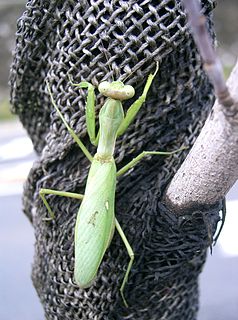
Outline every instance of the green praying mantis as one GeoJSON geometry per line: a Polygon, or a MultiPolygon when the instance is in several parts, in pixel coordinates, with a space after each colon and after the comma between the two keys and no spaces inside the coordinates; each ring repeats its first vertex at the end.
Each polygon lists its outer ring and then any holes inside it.
{"type": "Polygon", "coordinates": [[[71,82],[71,84],[88,90],[86,106],[86,122],[87,130],[91,143],[97,147],[97,151],[94,157],[90,154],[82,142],[68,124],[57,106],[52,94],[48,81],[47,85],[51,101],[59,116],[62,120],[70,134],[85,155],[92,164],[89,171],[84,195],[80,194],[49,189],[40,189],[40,195],[50,215],[50,219],[54,219],[54,214],[45,196],[50,194],[78,199],[82,201],[77,216],[75,229],[74,252],[75,256],[74,273],[74,280],[80,288],[86,288],[90,286],[96,278],[97,272],[104,256],[105,252],[109,246],[116,228],[127,250],[130,259],[120,289],[121,296],[125,305],[128,306],[127,302],[124,296],[124,290],[134,259],[134,253],[118,221],[115,216],[114,208],[116,183],[118,177],[124,174],[146,156],[151,155],[169,155],[182,149],[171,152],[147,151],[142,152],[126,165],[117,171],[115,161],[113,156],[114,152],[116,139],[124,133],[132,122],[145,100],[149,89],[155,76],[158,71],[159,66],[157,61],[155,72],[149,75],[142,94],[130,107],[124,116],[122,101],[132,98],[136,92],[131,85],[125,85],[120,81],[109,82],[105,81],[101,82],[98,87],[99,92],[107,98],[99,113],[99,131],[96,136],[95,129],[95,89],[93,85],[87,82],[81,82],[78,84],[71,82]]]}

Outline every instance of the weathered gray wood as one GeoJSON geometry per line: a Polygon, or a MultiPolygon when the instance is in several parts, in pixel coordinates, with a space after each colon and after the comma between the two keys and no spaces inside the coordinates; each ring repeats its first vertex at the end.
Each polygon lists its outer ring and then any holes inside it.
{"type": "Polygon", "coordinates": [[[171,182],[167,190],[165,198],[168,205],[179,211],[183,211],[195,205],[211,205],[223,198],[238,178],[238,86],[238,62],[232,72],[227,83],[230,92],[235,102],[232,107],[228,108],[222,106],[216,101],[212,111],[205,124],[201,132],[189,154],[171,182]]]}

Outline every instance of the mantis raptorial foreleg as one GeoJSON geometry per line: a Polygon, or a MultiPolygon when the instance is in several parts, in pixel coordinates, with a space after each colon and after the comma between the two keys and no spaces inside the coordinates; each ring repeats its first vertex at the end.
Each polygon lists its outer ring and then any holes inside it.
{"type": "Polygon", "coordinates": [[[50,206],[45,196],[46,195],[55,195],[60,196],[77,199],[82,200],[84,195],[76,193],[62,191],[50,189],[45,189],[41,188],[39,192],[40,196],[48,211],[50,216],[50,218],[44,218],[44,220],[53,220],[55,217],[55,215],[50,206]]]}
{"type": "Polygon", "coordinates": [[[120,292],[124,303],[128,308],[128,305],[124,296],[124,288],[126,283],[128,279],[129,274],[134,260],[134,253],[123,231],[117,219],[115,219],[115,226],[120,236],[123,241],[128,253],[129,257],[130,257],[130,261],[128,265],[126,273],[123,280],[122,284],[120,288],[120,292]]]}
{"type": "Polygon", "coordinates": [[[145,102],[148,91],[152,83],[152,82],[156,75],[158,71],[159,67],[159,63],[157,61],[156,65],[156,69],[154,73],[149,75],[145,86],[142,94],[129,108],[126,113],[125,117],[120,126],[117,132],[117,137],[122,135],[127,129],[134,119],[136,115],[139,111],[144,102],[145,102]]]}
{"type": "Polygon", "coordinates": [[[87,98],[86,103],[86,123],[88,135],[89,135],[90,141],[93,145],[97,146],[98,142],[98,138],[96,137],[95,126],[96,128],[95,119],[95,99],[96,101],[95,93],[95,89],[93,85],[88,82],[84,81],[79,83],[74,83],[70,77],[70,81],[71,85],[81,88],[87,88],[88,90],[87,98]]]}
{"type": "Polygon", "coordinates": [[[51,98],[51,101],[53,105],[57,111],[60,117],[67,129],[70,134],[74,140],[78,145],[82,151],[91,163],[93,159],[93,158],[91,154],[89,152],[85,146],[75,133],[71,127],[70,127],[62,114],[56,104],[48,82],[45,83],[47,83],[47,87],[51,98]]]}

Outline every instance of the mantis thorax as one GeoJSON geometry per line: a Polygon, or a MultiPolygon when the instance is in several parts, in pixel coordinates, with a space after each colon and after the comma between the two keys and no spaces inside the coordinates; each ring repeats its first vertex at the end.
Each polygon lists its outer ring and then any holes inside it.
{"type": "Polygon", "coordinates": [[[122,122],[124,118],[124,113],[121,101],[110,98],[108,98],[103,106],[100,111],[99,116],[100,131],[98,147],[97,152],[101,159],[103,158],[107,159],[109,157],[113,156],[117,134],[118,129],[122,122]]]}

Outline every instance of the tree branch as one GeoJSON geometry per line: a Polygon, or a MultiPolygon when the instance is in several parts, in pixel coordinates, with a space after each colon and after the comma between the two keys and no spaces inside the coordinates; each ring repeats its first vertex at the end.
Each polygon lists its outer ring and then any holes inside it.
{"type": "Polygon", "coordinates": [[[218,99],[220,104],[227,107],[232,106],[234,102],[230,94],[226,84],[220,60],[217,56],[212,44],[212,39],[208,32],[206,24],[206,18],[201,12],[201,7],[198,0],[181,0],[187,12],[188,16],[188,22],[190,27],[193,34],[194,40],[201,55],[204,65],[203,64],[204,69],[207,73],[214,87],[216,95],[218,99]]]}
{"type": "Polygon", "coordinates": [[[220,62],[212,46],[212,40],[207,31],[205,17],[200,14],[200,8],[197,0],[183,0],[184,5],[187,10],[192,31],[197,45],[204,61],[204,68],[208,74],[214,86],[217,97],[217,100],[201,132],[189,154],[169,185],[165,195],[165,200],[167,205],[180,213],[198,206],[209,206],[224,198],[229,190],[238,178],[238,62],[235,67],[226,85],[220,62]]]}
{"type": "MultiPolygon", "coordinates": [[[[208,205],[212,205],[223,198],[238,178],[238,103],[234,104],[231,108],[230,113],[224,112],[223,106],[217,100],[211,113],[189,154],[171,182],[167,190],[165,198],[167,203],[180,211],[186,210],[190,207],[197,205],[201,206],[208,205]]],[[[235,100],[238,101],[238,63],[237,63],[227,83],[235,100]]]]}

